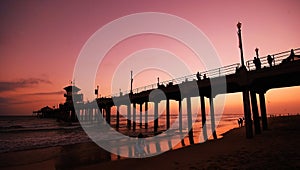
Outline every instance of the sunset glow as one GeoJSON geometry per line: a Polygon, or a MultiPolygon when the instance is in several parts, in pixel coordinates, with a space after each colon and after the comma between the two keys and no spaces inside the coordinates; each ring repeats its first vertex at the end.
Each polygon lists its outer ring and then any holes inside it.
{"type": "MultiPolygon", "coordinates": [[[[72,79],[75,64],[78,56],[85,43],[95,32],[106,24],[123,16],[143,12],[155,12],[168,13],[183,18],[198,27],[207,37],[211,42],[218,54],[222,65],[224,66],[240,62],[236,25],[239,21],[243,23],[242,33],[245,61],[252,59],[255,55],[254,48],[259,48],[259,55],[263,56],[300,47],[299,20],[300,13],[299,8],[300,2],[296,0],[284,1],[212,1],[201,0],[192,2],[174,1],[120,1],[116,2],[108,1],[89,1],[85,2],[79,1],[0,1],[0,18],[2,22],[0,32],[0,67],[1,71],[0,78],[0,115],[31,115],[33,111],[45,106],[56,107],[60,103],[64,102],[63,89],[72,79]]],[[[158,48],[171,52],[188,64],[190,69],[193,73],[206,70],[204,63],[199,63],[190,49],[172,38],[159,35],[146,34],[132,37],[118,43],[109,51],[100,65],[94,85],[100,85],[100,95],[104,96],[119,92],[120,87],[122,91],[129,90],[130,84],[130,72],[128,72],[128,84],[112,87],[111,84],[114,72],[122,60],[137,51],[150,48],[158,48]]],[[[300,87],[290,87],[282,89],[272,89],[266,93],[267,114],[299,113],[300,87]]],[[[134,88],[156,83],[159,76],[161,81],[175,78],[162,71],[148,69],[142,72],[134,72],[134,88]]],[[[241,93],[226,94],[224,113],[242,114],[243,110],[241,93]]],[[[93,100],[95,96],[85,96],[85,100],[93,100]]],[[[177,105],[173,101],[171,105],[177,105]]]]}

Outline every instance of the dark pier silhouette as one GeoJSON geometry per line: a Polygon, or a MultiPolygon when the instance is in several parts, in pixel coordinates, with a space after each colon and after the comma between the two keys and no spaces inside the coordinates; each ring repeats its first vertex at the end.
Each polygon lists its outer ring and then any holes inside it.
{"type": "MultiPolygon", "coordinates": [[[[122,105],[127,106],[127,121],[127,128],[135,131],[137,126],[148,129],[148,105],[151,101],[154,105],[154,117],[155,117],[153,130],[154,134],[159,133],[158,129],[159,127],[158,106],[161,101],[166,100],[166,128],[170,128],[170,100],[174,100],[178,102],[179,131],[182,131],[182,100],[186,98],[187,104],[187,121],[189,132],[190,142],[193,143],[192,115],[191,114],[191,97],[200,97],[201,114],[204,139],[207,139],[206,117],[205,102],[205,98],[209,98],[212,134],[217,139],[214,117],[214,99],[216,95],[224,93],[223,91],[212,96],[211,89],[211,81],[218,83],[220,78],[225,78],[227,88],[225,93],[231,93],[242,92],[243,96],[243,100],[246,134],[247,138],[253,138],[253,126],[255,134],[260,134],[261,130],[268,130],[266,103],[265,102],[265,93],[269,90],[275,88],[282,88],[300,85],[300,58],[298,54],[300,53],[300,47],[291,51],[286,51],[271,55],[273,59],[273,65],[268,64],[268,56],[260,57],[261,65],[260,69],[256,68],[252,60],[247,61],[243,67],[239,63],[191,75],[154,84],[109,96],[98,98],[95,101],[102,112],[108,124],[111,124],[111,107],[117,107],[116,122],[116,130],[120,127],[120,118],[119,107],[122,105]],[[183,94],[179,86],[188,88],[196,82],[199,90],[199,94],[185,92],[183,94]],[[156,92],[154,96],[150,92],[160,89],[160,93],[156,92]],[[140,113],[137,115],[136,108],[139,104],[140,113]],[[289,62],[284,62],[285,58],[292,58],[289,62]],[[199,75],[206,75],[206,78],[199,78],[199,75]],[[139,125],[136,124],[137,116],[139,117],[139,125]],[[259,105],[256,97],[257,93],[259,96],[259,105]],[[259,116],[258,106],[261,112],[259,116]],[[134,108],[131,114],[131,107],[134,108]],[[145,115],[145,119],[141,118],[145,115]],[[260,124],[260,116],[262,122],[260,124]],[[130,98],[130,103],[127,102],[130,98]]],[[[88,104],[84,104],[79,113],[87,113],[88,104]]],[[[88,114],[96,113],[96,107],[88,114]]]]}
{"type": "MultiPolygon", "coordinates": [[[[131,71],[131,90],[122,92],[105,97],[98,98],[99,87],[94,91],[97,96],[96,100],[86,103],[81,102],[77,103],[76,112],[78,119],[85,121],[102,120],[101,117],[105,117],[106,123],[112,125],[111,113],[112,107],[116,107],[115,129],[120,130],[120,106],[127,106],[127,120],[126,126],[128,130],[136,131],[137,125],[141,129],[149,129],[148,106],[150,102],[154,104],[154,121],[153,134],[156,135],[160,133],[159,126],[158,106],[161,101],[166,101],[166,130],[170,128],[171,124],[170,117],[170,100],[178,101],[178,128],[179,132],[183,131],[182,99],[186,99],[187,121],[187,127],[189,131],[189,135],[190,143],[193,144],[193,131],[192,108],[191,97],[199,97],[200,101],[201,110],[202,128],[204,140],[208,139],[206,120],[205,98],[208,98],[210,106],[211,130],[213,138],[217,139],[215,120],[214,99],[217,95],[242,92],[245,123],[246,138],[253,138],[253,126],[255,134],[259,134],[264,130],[268,130],[267,113],[265,99],[265,93],[270,89],[296,86],[300,86],[300,48],[290,50],[262,57],[259,56],[259,48],[255,49],[256,57],[252,60],[244,62],[241,33],[241,23],[237,23],[238,35],[241,58],[241,63],[238,63],[202,72],[166,81],[159,82],[159,77],[157,83],[134,89],[132,89],[133,76],[131,71]],[[212,94],[212,86],[221,87],[225,86],[223,80],[225,80],[226,86],[226,90],[217,90],[212,94]],[[194,93],[192,89],[196,88],[199,93],[194,93]],[[136,113],[137,106],[139,106],[139,113],[136,113]],[[259,96],[259,106],[257,99],[257,93],[259,96]],[[136,123],[139,118],[139,124],[136,123]]],[[[72,119],[74,119],[73,108],[70,108],[72,119]]],[[[70,95],[74,93],[69,92],[70,95]]]]}

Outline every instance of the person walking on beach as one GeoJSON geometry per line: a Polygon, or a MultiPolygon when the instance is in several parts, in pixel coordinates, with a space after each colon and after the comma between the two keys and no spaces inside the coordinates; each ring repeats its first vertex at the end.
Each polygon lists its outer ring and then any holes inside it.
{"type": "Polygon", "coordinates": [[[240,118],[237,120],[238,122],[239,127],[242,127],[243,125],[243,120],[244,119],[240,118]]]}

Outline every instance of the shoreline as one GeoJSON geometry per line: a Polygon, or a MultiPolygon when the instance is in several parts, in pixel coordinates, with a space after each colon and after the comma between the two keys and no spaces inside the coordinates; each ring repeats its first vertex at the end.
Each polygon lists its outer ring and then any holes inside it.
{"type": "Polygon", "coordinates": [[[224,137],[217,140],[210,140],[203,143],[187,146],[166,152],[158,156],[146,158],[131,158],[111,161],[110,153],[105,151],[92,142],[83,143],[60,146],[21,151],[9,152],[0,154],[0,169],[36,169],[40,168],[47,169],[97,169],[101,168],[110,169],[118,169],[126,167],[133,169],[152,169],[156,168],[173,169],[219,169],[232,169],[236,168],[240,169],[254,168],[258,167],[265,168],[269,164],[276,169],[279,167],[288,168],[300,167],[300,149],[298,149],[300,144],[300,135],[298,134],[300,127],[296,122],[300,122],[300,116],[281,116],[283,117],[268,118],[270,130],[264,131],[259,135],[255,135],[253,139],[246,139],[245,135],[244,128],[236,128],[219,135],[224,137]],[[276,157],[283,165],[274,162],[276,157]],[[259,162],[255,157],[263,158],[259,162]],[[293,158],[290,153],[295,156],[293,158]]]}
{"type": "Polygon", "coordinates": [[[299,135],[300,128],[300,116],[284,116],[282,117],[269,118],[269,130],[265,131],[258,135],[255,135],[253,139],[246,139],[245,128],[237,128],[225,133],[223,139],[214,140],[210,140],[204,143],[189,146],[172,151],[169,151],[156,157],[137,159],[129,159],[112,162],[101,163],[78,168],[79,169],[121,169],[125,167],[129,167],[132,169],[194,169],[300,169],[300,133],[299,135]]]}

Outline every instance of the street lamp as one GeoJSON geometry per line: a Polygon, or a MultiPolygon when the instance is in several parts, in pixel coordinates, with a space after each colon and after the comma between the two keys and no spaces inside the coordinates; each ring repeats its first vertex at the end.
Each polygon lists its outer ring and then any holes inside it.
{"type": "Polygon", "coordinates": [[[238,30],[237,34],[238,33],[239,42],[239,46],[241,55],[241,61],[242,67],[245,67],[244,63],[243,50],[242,45],[241,30],[241,25],[242,25],[239,21],[237,25],[238,30]]]}

